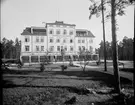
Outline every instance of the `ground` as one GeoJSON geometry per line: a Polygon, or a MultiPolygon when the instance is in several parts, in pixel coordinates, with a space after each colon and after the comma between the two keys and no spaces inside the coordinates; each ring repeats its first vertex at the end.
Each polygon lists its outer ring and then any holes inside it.
{"type": "Polygon", "coordinates": [[[39,65],[24,66],[20,69],[13,67],[8,70],[3,70],[3,105],[57,105],[66,105],[74,95],[76,99],[71,103],[74,105],[121,105],[119,104],[126,105],[133,105],[134,103],[134,98],[133,77],[133,71],[132,73],[130,69],[128,71],[126,67],[133,65],[130,63],[126,63],[125,69],[126,71],[120,71],[121,78],[121,85],[123,89],[123,91],[126,95],[126,98],[123,98],[113,91],[114,90],[113,85],[114,87],[114,77],[112,73],[113,71],[111,67],[113,65],[110,63],[108,63],[108,71],[104,73],[103,65],[98,66],[94,64],[90,63],[87,67],[85,72],[82,72],[81,68],[76,63],[76,66],[69,66],[63,73],[60,68],[61,63],[56,63],[58,64],[49,64],[44,72],[40,72],[39,65]],[[89,89],[91,91],[86,91],[89,89]],[[123,101],[126,100],[125,102],[123,101]]]}

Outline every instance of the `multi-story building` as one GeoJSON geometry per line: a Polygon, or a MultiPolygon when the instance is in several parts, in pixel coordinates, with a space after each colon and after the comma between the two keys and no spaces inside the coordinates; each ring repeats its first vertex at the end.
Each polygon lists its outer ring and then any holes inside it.
{"type": "Polygon", "coordinates": [[[27,27],[26,30],[25,28],[21,34],[21,60],[24,62],[31,62],[29,63],[36,62],[41,62],[46,58],[44,57],[49,56],[49,59],[53,60],[55,59],[60,60],[61,58],[61,51],[63,50],[67,59],[74,56],[77,56],[79,51],[81,50],[85,51],[89,51],[92,54],[94,54],[94,49],[93,42],[95,37],[90,31],[82,29],[76,29],[75,26],[77,25],[73,24],[67,24],[62,21],[57,21],[53,23],[46,23],[46,26],[44,27],[27,27]]]}

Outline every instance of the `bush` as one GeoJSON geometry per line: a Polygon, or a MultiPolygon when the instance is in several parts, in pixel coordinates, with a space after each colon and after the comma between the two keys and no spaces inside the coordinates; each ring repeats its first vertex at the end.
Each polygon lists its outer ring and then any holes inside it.
{"type": "Polygon", "coordinates": [[[63,65],[61,65],[61,67],[62,73],[66,68],[67,70],[67,66],[63,65]]]}
{"type": "Polygon", "coordinates": [[[73,66],[73,61],[71,59],[69,62],[69,66],[73,66]]]}
{"type": "Polygon", "coordinates": [[[99,61],[97,61],[96,64],[99,65],[102,63],[99,61]]]}
{"type": "Polygon", "coordinates": [[[41,63],[40,66],[40,70],[42,73],[45,69],[44,63],[41,63]]]}

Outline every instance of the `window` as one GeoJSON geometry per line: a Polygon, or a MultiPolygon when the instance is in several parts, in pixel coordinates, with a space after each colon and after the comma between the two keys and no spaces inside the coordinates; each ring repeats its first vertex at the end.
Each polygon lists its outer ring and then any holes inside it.
{"type": "Polygon", "coordinates": [[[89,48],[90,53],[94,52],[93,51],[93,49],[91,45],[89,48]]]}
{"type": "Polygon", "coordinates": [[[53,34],[53,29],[50,29],[49,34],[53,34]]]}
{"type": "Polygon", "coordinates": [[[47,26],[53,27],[53,25],[49,25],[47,26]]]}
{"type": "Polygon", "coordinates": [[[78,46],[78,50],[81,51],[81,46],[78,46]]]}
{"type": "Polygon", "coordinates": [[[63,46],[61,46],[61,49],[63,49],[63,46]]]}
{"type": "Polygon", "coordinates": [[[66,29],[64,29],[63,34],[66,35],[67,33],[66,29]]]}
{"type": "Polygon", "coordinates": [[[55,25],[58,27],[60,27],[60,25],[55,25]]]}
{"type": "Polygon", "coordinates": [[[70,47],[70,51],[73,51],[73,47],[71,45],[70,47]]]}
{"type": "Polygon", "coordinates": [[[41,39],[41,42],[44,42],[44,37],[42,35],[41,39]]]}
{"type": "Polygon", "coordinates": [[[82,40],[82,43],[85,43],[85,40],[82,40]]]}
{"type": "Polygon", "coordinates": [[[38,62],[38,56],[31,56],[31,62],[38,62]]]}
{"type": "Polygon", "coordinates": [[[28,36],[25,37],[25,42],[29,42],[30,40],[28,36]]]}
{"type": "Polygon", "coordinates": [[[41,51],[44,51],[44,46],[41,46],[41,51]]]}
{"type": "Polygon", "coordinates": [[[64,50],[67,51],[67,46],[66,47],[65,45],[64,50]]]}
{"type": "Polygon", "coordinates": [[[50,43],[53,43],[53,39],[50,39],[50,43]]]}
{"type": "Polygon", "coordinates": [[[52,51],[54,51],[54,46],[50,46],[49,50],[52,51]]]}
{"type": "Polygon", "coordinates": [[[85,51],[85,46],[82,46],[82,50],[85,51]]]}
{"type": "Polygon", "coordinates": [[[57,51],[60,51],[60,46],[57,46],[57,51]]]}
{"type": "Polygon", "coordinates": [[[59,43],[60,41],[60,39],[57,39],[56,42],[59,43]]]}
{"type": "Polygon", "coordinates": [[[70,43],[73,43],[73,41],[74,40],[70,39],[70,43]]]}
{"type": "Polygon", "coordinates": [[[73,35],[73,31],[69,31],[71,32],[68,34],[73,35]]]}
{"type": "Polygon", "coordinates": [[[89,43],[93,43],[93,40],[91,39],[90,38],[89,43]]]}
{"type": "Polygon", "coordinates": [[[58,36],[60,34],[60,30],[57,30],[56,33],[58,36]]]}
{"type": "Polygon", "coordinates": [[[65,40],[64,38],[63,43],[66,43],[66,39],[65,40]]]}
{"type": "Polygon", "coordinates": [[[81,40],[78,40],[78,43],[81,43],[81,40]]]}
{"type": "Polygon", "coordinates": [[[25,46],[25,51],[29,51],[29,46],[25,46]]]}
{"type": "Polygon", "coordinates": [[[39,46],[36,46],[36,51],[39,51],[39,46]]]}
{"type": "Polygon", "coordinates": [[[39,42],[39,37],[37,35],[36,39],[36,42],[39,42]]]}

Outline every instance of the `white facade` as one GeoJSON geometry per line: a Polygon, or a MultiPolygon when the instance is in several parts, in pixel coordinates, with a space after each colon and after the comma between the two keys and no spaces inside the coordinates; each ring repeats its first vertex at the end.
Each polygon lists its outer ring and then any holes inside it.
{"type": "Polygon", "coordinates": [[[81,29],[75,29],[75,25],[73,24],[66,24],[60,21],[56,21],[55,23],[47,23],[45,27],[27,27],[23,32],[21,35],[21,57],[23,60],[26,56],[27,61],[29,58],[29,62],[31,62],[33,58],[35,63],[36,61],[40,62],[41,56],[47,55],[52,56],[60,56],[61,54],[61,49],[64,49],[65,53],[65,55],[77,55],[79,51],[79,48],[89,51],[92,53],[94,53],[93,42],[94,36],[90,31],[81,29]]]}

